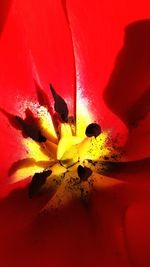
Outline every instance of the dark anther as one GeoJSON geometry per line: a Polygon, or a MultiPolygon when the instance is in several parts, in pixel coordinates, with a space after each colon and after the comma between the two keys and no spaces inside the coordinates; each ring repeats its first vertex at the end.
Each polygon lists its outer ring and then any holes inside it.
{"type": "Polygon", "coordinates": [[[8,119],[10,124],[16,129],[21,131],[24,138],[25,138],[29,137],[38,142],[45,142],[46,140],[46,139],[41,133],[38,126],[38,122],[31,110],[28,107],[25,112],[26,117],[27,118],[23,119],[21,117],[11,114],[0,108],[0,112],[2,112],[7,118],[8,119]]]}
{"type": "Polygon", "coordinates": [[[47,95],[44,91],[45,90],[42,90],[40,86],[37,82],[38,81],[35,81],[35,85],[38,99],[39,104],[42,106],[46,107],[49,111],[51,115],[53,114],[51,105],[49,99],[47,95]]]}
{"type": "Polygon", "coordinates": [[[93,136],[96,137],[99,135],[100,135],[101,131],[101,127],[96,123],[92,123],[88,125],[86,129],[86,133],[85,131],[86,135],[86,136],[91,137],[93,136]]]}
{"type": "Polygon", "coordinates": [[[66,122],[68,122],[68,108],[66,103],[62,97],[58,95],[52,85],[50,83],[50,87],[54,100],[55,103],[54,104],[55,111],[58,112],[58,113],[63,121],[66,122]]]}
{"type": "Polygon", "coordinates": [[[36,118],[34,116],[30,110],[28,108],[26,111],[26,118],[24,119],[18,116],[15,116],[16,122],[18,126],[17,128],[21,130],[24,137],[29,137],[38,142],[45,142],[46,140],[46,139],[41,133],[38,127],[36,118]]]}
{"type": "Polygon", "coordinates": [[[92,174],[92,170],[91,169],[87,167],[83,167],[80,165],[79,165],[77,170],[78,174],[79,178],[80,176],[81,181],[86,181],[92,174]]]}
{"type": "Polygon", "coordinates": [[[48,171],[44,171],[40,173],[35,173],[29,186],[29,197],[31,198],[40,192],[41,188],[45,183],[48,176],[50,176],[52,172],[51,170],[46,170],[48,171]]]}

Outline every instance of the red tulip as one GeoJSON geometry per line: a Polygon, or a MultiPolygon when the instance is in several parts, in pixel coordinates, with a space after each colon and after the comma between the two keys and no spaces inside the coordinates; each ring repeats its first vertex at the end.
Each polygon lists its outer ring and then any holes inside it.
{"type": "MultiPolygon", "coordinates": [[[[150,101],[149,79],[150,61],[150,36],[149,1],[107,1],[106,3],[98,1],[59,1],[50,0],[10,1],[2,0],[0,4],[0,82],[1,164],[0,210],[1,214],[0,231],[0,262],[2,267],[15,266],[46,266],[126,267],[130,266],[139,267],[150,267],[149,247],[150,243],[149,227],[150,219],[149,213],[150,201],[149,193],[150,151],[149,107],[150,101]],[[85,192],[84,184],[88,184],[94,172],[92,187],[87,189],[87,198],[81,197],[71,200],[67,197],[70,201],[56,212],[51,209],[51,204],[46,206],[50,199],[50,191],[29,199],[29,189],[33,183],[33,178],[37,179],[41,165],[34,166],[36,175],[12,181],[12,175],[25,161],[26,167],[35,161],[29,157],[23,142],[33,140],[37,145],[47,140],[40,128],[36,116],[43,105],[48,109],[58,130],[62,124],[62,119],[68,126],[68,114],[76,114],[76,120],[80,120],[90,114],[94,119],[90,122],[96,123],[94,135],[95,140],[99,134],[107,132],[107,141],[104,148],[112,150],[109,155],[103,154],[104,173],[96,174],[91,167],[79,163],[77,168],[80,185],[81,192],[85,192]],[[55,87],[56,93],[51,86],[51,93],[49,87],[50,83],[55,87]],[[58,94],[61,98],[61,104],[57,103],[58,94]],[[55,103],[55,116],[53,112],[52,103],[55,103]],[[63,105],[63,115],[60,109],[63,105]],[[117,146],[117,153],[113,153],[117,146]]],[[[51,173],[51,167],[41,179],[46,179],[51,173]]],[[[86,134],[90,140],[91,129],[86,134]]],[[[63,195],[62,200],[67,196],[67,190],[63,195]]],[[[59,161],[64,164],[61,159],[61,154],[59,161]]],[[[77,190],[73,187],[73,193],[77,190]]]]}

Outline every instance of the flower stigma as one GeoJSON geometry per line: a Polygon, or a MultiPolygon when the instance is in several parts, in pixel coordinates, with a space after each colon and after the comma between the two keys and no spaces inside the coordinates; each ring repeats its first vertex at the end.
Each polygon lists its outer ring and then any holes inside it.
{"type": "Polygon", "coordinates": [[[49,194],[49,200],[44,209],[45,210],[57,209],[67,205],[71,201],[75,199],[80,199],[84,204],[88,204],[90,199],[90,194],[93,189],[95,184],[101,175],[106,171],[107,167],[106,161],[108,156],[112,154],[112,150],[107,143],[108,141],[108,132],[103,132],[99,124],[91,119],[89,112],[87,111],[85,115],[81,113],[81,119],[85,116],[89,118],[90,123],[86,125],[86,118],[84,121],[85,123],[79,122],[80,128],[77,132],[77,122],[73,116],[69,114],[68,106],[64,99],[56,92],[52,85],[49,86],[54,100],[54,109],[51,108],[48,98],[44,92],[38,88],[39,105],[36,110],[36,116],[30,109],[26,109],[25,114],[26,115],[25,120],[18,116],[13,116],[13,126],[19,130],[20,130],[23,136],[23,143],[27,151],[27,156],[13,164],[9,172],[14,177],[14,181],[18,181],[32,176],[29,186],[29,197],[32,198],[45,193],[49,194]]]}

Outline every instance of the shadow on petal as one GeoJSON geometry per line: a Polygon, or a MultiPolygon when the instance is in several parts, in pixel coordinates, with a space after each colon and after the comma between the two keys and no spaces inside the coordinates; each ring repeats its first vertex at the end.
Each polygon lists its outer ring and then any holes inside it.
{"type": "Polygon", "coordinates": [[[117,58],[115,66],[108,84],[105,90],[104,94],[104,98],[106,103],[112,111],[122,119],[130,129],[128,142],[130,144],[130,148],[127,143],[126,149],[130,150],[130,154],[134,154],[133,158],[148,157],[149,155],[148,151],[150,147],[148,146],[149,140],[150,135],[149,134],[150,117],[147,116],[150,110],[150,75],[149,77],[150,69],[150,20],[148,19],[146,20],[138,21],[131,24],[125,29],[125,33],[124,44],[117,58]]]}
{"type": "Polygon", "coordinates": [[[138,183],[142,185],[150,183],[150,158],[146,158],[144,159],[135,161],[123,162],[107,162],[107,167],[108,165],[107,171],[107,175],[111,175],[114,178],[118,179],[122,181],[126,181],[126,182],[138,184],[138,183]]]}
{"type": "Polygon", "coordinates": [[[147,110],[148,103],[144,106],[145,102],[150,102],[150,95],[149,90],[150,80],[149,76],[150,68],[150,49],[149,51],[150,43],[150,20],[144,20],[142,21],[138,21],[128,26],[125,30],[125,36],[123,48],[121,50],[116,61],[116,64],[113,71],[109,82],[107,86],[104,94],[106,102],[114,112],[130,126],[135,122],[137,123],[140,118],[143,117],[143,113],[147,110]],[[132,115],[132,110],[136,111],[132,115]]]}
{"type": "MultiPolygon", "coordinates": [[[[71,203],[67,208],[57,213],[49,212],[37,215],[47,201],[48,196],[44,197],[37,197],[31,201],[28,197],[27,188],[23,188],[14,191],[5,198],[0,200],[0,208],[1,216],[0,229],[1,245],[0,254],[3,267],[13,265],[17,267],[22,266],[42,266],[47,267],[52,263],[55,267],[70,266],[75,267],[77,266],[90,267],[94,265],[96,267],[100,266],[107,267],[129,267],[126,253],[122,234],[121,217],[125,210],[125,204],[123,207],[119,195],[119,190],[112,192],[93,195],[92,205],[86,208],[78,202],[71,203]],[[9,250],[9,258],[7,256],[9,250]]],[[[121,194],[124,192],[121,189],[121,194]]]]}
{"type": "Polygon", "coordinates": [[[150,266],[150,257],[149,253],[150,241],[150,233],[149,229],[150,221],[150,215],[148,211],[149,211],[150,207],[150,198],[148,195],[145,199],[132,204],[127,211],[125,220],[126,222],[126,233],[128,245],[133,266],[139,267],[143,267],[143,266],[147,267],[150,266]]]}
{"type": "Polygon", "coordinates": [[[1,11],[0,16],[0,35],[3,29],[4,24],[9,11],[9,9],[11,5],[12,0],[1,0],[0,5],[0,13],[1,11]]]}

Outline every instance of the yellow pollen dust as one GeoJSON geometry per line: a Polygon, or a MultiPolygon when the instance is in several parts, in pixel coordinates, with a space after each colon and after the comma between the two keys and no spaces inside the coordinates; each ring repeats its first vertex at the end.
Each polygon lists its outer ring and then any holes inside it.
{"type": "Polygon", "coordinates": [[[47,178],[46,183],[42,185],[41,190],[50,190],[52,187],[53,193],[51,199],[47,204],[46,209],[53,208],[66,205],[71,200],[76,197],[87,197],[87,193],[90,189],[90,184],[88,180],[81,180],[78,174],[78,166],[87,167],[93,171],[92,175],[97,172],[100,167],[100,163],[102,158],[109,155],[110,151],[109,147],[106,146],[108,135],[106,132],[102,132],[98,137],[86,137],[85,132],[86,128],[91,121],[92,123],[92,118],[88,111],[84,112],[84,115],[80,114],[77,119],[77,126],[70,120],[66,123],[60,123],[57,129],[55,128],[51,117],[48,111],[45,107],[40,107],[38,110],[38,126],[43,136],[46,136],[46,141],[40,143],[35,141],[30,138],[22,139],[27,152],[26,156],[16,164],[14,179],[14,181],[18,181],[34,175],[36,173],[40,173],[46,170],[50,170],[51,174],[47,178]],[[77,129],[75,134],[75,128],[77,129]]]}

